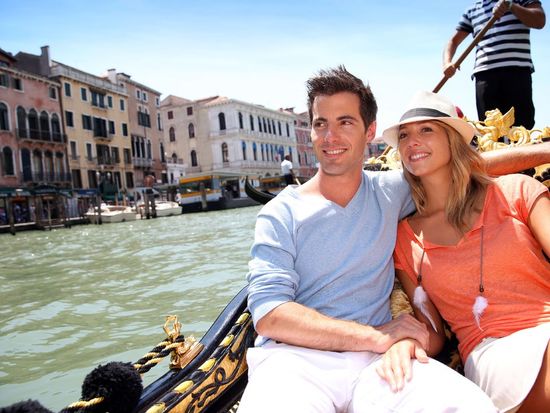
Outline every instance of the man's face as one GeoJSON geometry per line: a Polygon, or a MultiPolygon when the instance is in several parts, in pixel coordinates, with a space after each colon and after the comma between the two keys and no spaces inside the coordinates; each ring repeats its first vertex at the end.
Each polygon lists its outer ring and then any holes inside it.
{"type": "Polygon", "coordinates": [[[362,120],[360,112],[360,101],[358,96],[349,92],[341,92],[333,95],[320,95],[315,98],[312,107],[312,127],[311,136],[315,152],[320,164],[321,171],[328,175],[337,176],[349,174],[355,174],[362,169],[366,145],[374,138],[376,127],[376,121],[367,128],[362,120]]]}

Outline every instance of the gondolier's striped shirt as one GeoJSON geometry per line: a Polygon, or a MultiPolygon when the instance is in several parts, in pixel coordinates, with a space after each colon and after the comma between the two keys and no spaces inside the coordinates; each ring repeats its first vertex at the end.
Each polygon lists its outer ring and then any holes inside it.
{"type": "MultiPolygon", "coordinates": [[[[498,20],[478,44],[476,50],[474,74],[480,72],[496,68],[513,66],[518,67],[529,67],[534,72],[534,66],[531,59],[530,44],[530,29],[526,26],[511,12],[508,12],[498,20]]],[[[457,30],[472,33],[474,37],[478,34],[491,17],[493,8],[498,0],[478,0],[464,13],[458,25],[457,30]]],[[[542,3],[537,0],[514,0],[514,3],[524,6],[542,3]]]]}

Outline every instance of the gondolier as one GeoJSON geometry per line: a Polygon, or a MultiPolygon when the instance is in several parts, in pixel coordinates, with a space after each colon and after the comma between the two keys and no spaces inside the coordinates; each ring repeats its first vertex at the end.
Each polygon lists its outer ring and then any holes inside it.
{"type": "Polygon", "coordinates": [[[290,159],[290,155],[286,155],[285,154],[284,159],[281,163],[281,172],[284,177],[286,184],[289,185],[293,184],[294,182],[293,165],[290,159]]]}
{"type": "Polygon", "coordinates": [[[443,72],[447,78],[453,76],[459,65],[452,64],[452,59],[458,47],[471,32],[475,37],[494,13],[497,21],[477,44],[475,64],[473,76],[476,82],[476,102],[479,120],[485,119],[485,112],[497,108],[504,114],[513,106],[515,110],[515,125],[521,125],[529,129],[533,128],[535,121],[535,110],[532,99],[532,80],[531,75],[534,71],[530,48],[530,28],[542,29],[545,24],[545,14],[539,0],[476,0],[473,5],[466,10],[457,26],[456,31],[445,46],[443,60],[443,72]]]}

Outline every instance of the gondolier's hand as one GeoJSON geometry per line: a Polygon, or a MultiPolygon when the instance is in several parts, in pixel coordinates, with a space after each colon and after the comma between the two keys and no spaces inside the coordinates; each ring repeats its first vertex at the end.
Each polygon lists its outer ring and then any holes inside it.
{"type": "Polygon", "coordinates": [[[497,19],[499,19],[507,12],[511,10],[510,4],[508,1],[504,0],[500,0],[494,7],[492,13],[493,11],[493,15],[497,17],[497,19]]]}
{"type": "Polygon", "coordinates": [[[455,68],[454,63],[451,62],[444,65],[443,71],[444,75],[448,78],[451,78],[455,74],[457,70],[460,70],[460,67],[456,67],[455,68]]]}
{"type": "Polygon", "coordinates": [[[387,352],[383,356],[376,366],[376,370],[379,375],[388,382],[392,391],[397,392],[403,389],[406,382],[412,380],[412,363],[413,359],[417,359],[420,363],[428,363],[429,359],[425,351],[416,340],[406,339],[393,344],[387,352]]]}
{"type": "Polygon", "coordinates": [[[418,320],[414,317],[408,314],[403,314],[389,322],[374,328],[377,330],[378,334],[374,342],[373,348],[369,349],[374,352],[384,353],[395,343],[403,339],[409,338],[417,340],[423,348],[428,348],[429,342],[429,333],[426,324],[418,320]]]}

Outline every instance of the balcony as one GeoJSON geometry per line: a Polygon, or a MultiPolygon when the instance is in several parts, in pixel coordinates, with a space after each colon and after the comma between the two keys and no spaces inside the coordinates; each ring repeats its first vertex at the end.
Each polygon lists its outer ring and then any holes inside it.
{"type": "Polygon", "coordinates": [[[97,165],[102,166],[112,166],[120,162],[116,162],[116,160],[111,158],[112,157],[104,156],[98,156],[97,159],[97,165]]]}
{"type": "Polygon", "coordinates": [[[26,183],[32,182],[41,183],[64,183],[71,182],[71,173],[65,173],[43,172],[37,172],[31,173],[28,171],[24,171],[23,176],[23,182],[26,183]]]}
{"type": "Polygon", "coordinates": [[[134,162],[132,162],[135,167],[151,167],[153,163],[153,159],[141,158],[134,157],[132,160],[134,162]]]}
{"type": "Polygon", "coordinates": [[[35,141],[47,142],[62,143],[67,143],[67,135],[59,132],[41,131],[37,129],[25,129],[17,128],[16,131],[17,138],[22,140],[29,139],[35,141]]]}

